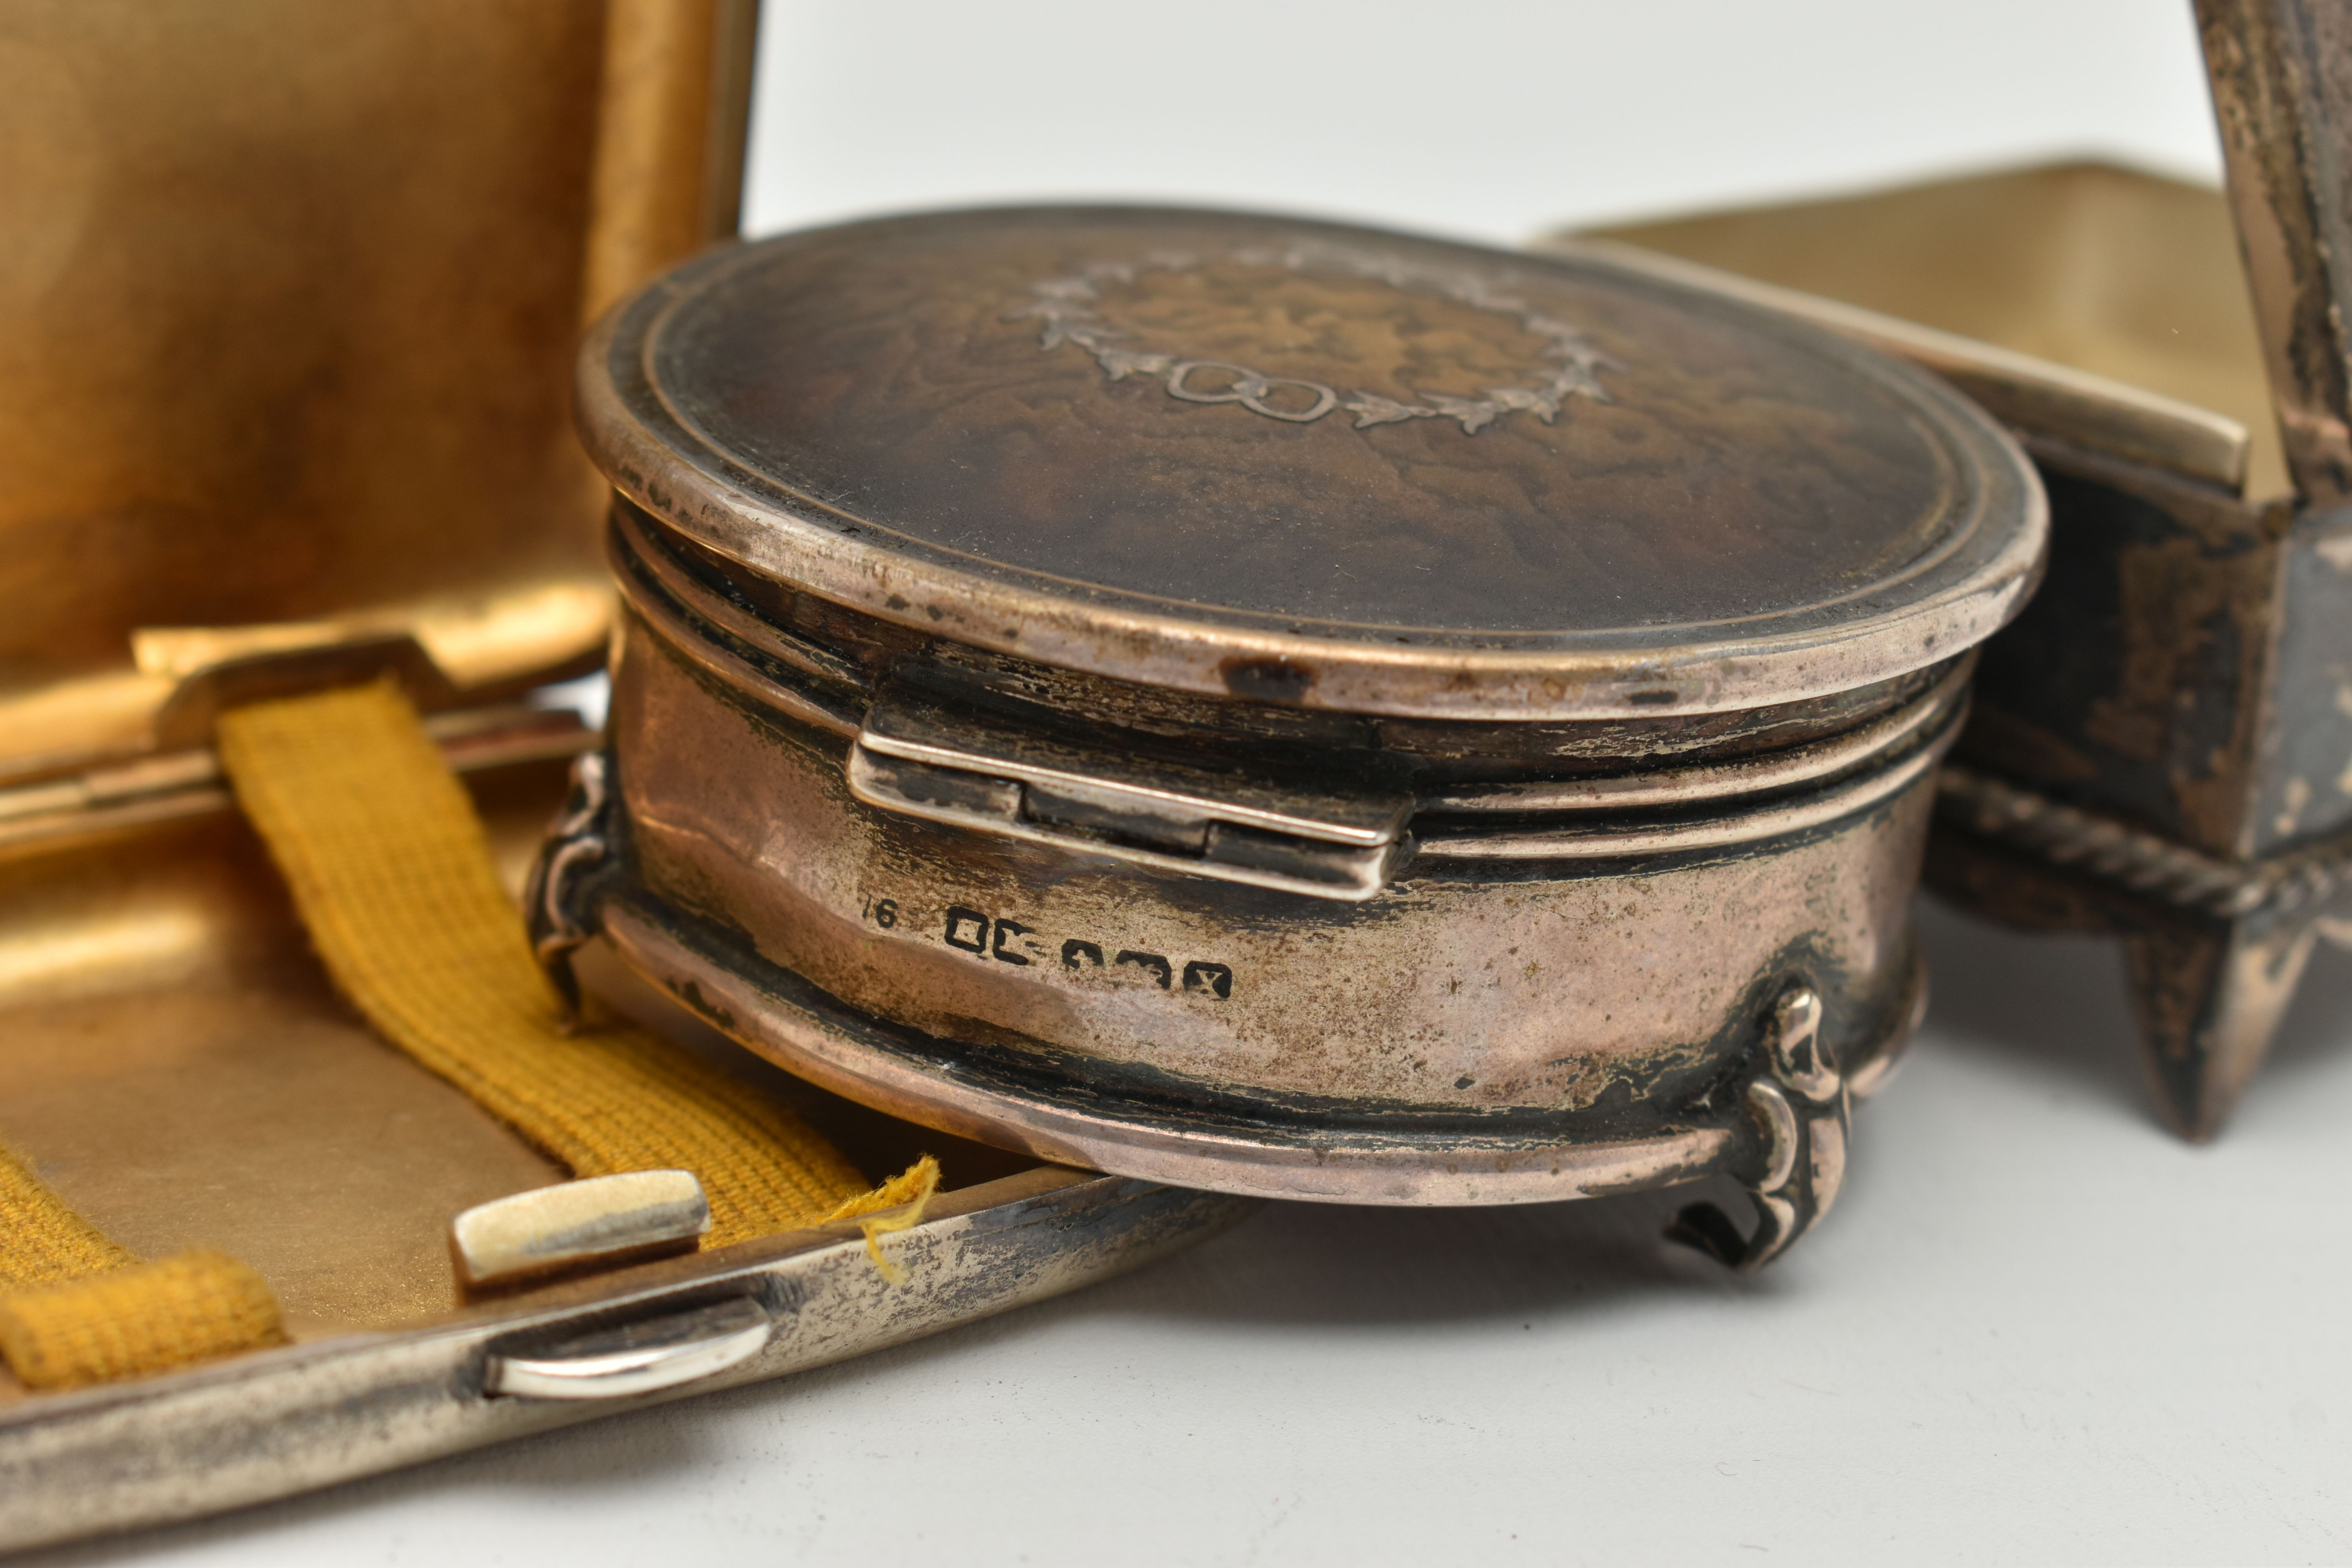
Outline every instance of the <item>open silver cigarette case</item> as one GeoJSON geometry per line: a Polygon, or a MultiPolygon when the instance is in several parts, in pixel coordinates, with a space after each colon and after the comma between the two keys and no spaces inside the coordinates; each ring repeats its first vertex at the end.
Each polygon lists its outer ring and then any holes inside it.
{"type": "MultiPolygon", "coordinates": [[[[13,141],[0,174],[12,260],[0,306],[0,1178],[21,1171],[126,1254],[153,1261],[197,1249],[233,1258],[283,1311],[277,1344],[75,1387],[0,1373],[0,1551],[217,1511],[584,1419],[836,1361],[1074,1288],[1183,1246],[1238,1218],[1247,1201],[1059,1167],[969,1145],[792,1085],[604,964],[589,989],[735,1069],[741,1097],[793,1105],[866,1181],[935,1153],[946,1174],[919,1224],[889,1237],[886,1274],[849,1222],[704,1247],[657,1203],[597,1209],[625,1176],[583,1181],[372,1030],[329,982],[276,867],[235,806],[214,742],[213,716],[237,700],[398,677],[468,793],[513,894],[565,795],[569,761],[595,740],[572,713],[525,706],[527,690],[600,664],[614,605],[599,555],[605,493],[570,433],[568,380],[584,312],[734,226],[751,7],[712,0],[511,0],[444,10],[433,26],[391,1],[209,0],[135,7],[37,7],[0,46],[13,141]],[[570,1262],[570,1273],[474,1289],[499,1252],[570,1262]]],[[[36,1226],[0,1179],[0,1296],[36,1226]]]]}

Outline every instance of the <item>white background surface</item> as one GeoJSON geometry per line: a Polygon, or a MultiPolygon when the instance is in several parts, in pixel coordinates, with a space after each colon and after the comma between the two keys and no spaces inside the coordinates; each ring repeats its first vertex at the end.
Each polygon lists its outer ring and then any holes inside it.
{"type": "Polygon", "coordinates": [[[768,0],[745,222],[753,234],[908,206],[1067,196],[1213,202],[1364,218],[1513,244],[1552,223],[1693,209],[2085,153],[2103,153],[2174,174],[2219,181],[2219,159],[2188,0],[1004,0],[852,4],[843,0],[768,0]]]}
{"type": "MultiPolygon", "coordinates": [[[[1740,1281],[1656,1241],[1671,1196],[1498,1213],[1275,1208],[1180,1259],[1077,1296],[818,1373],[590,1426],[220,1521],[43,1559],[220,1563],[2330,1563],[2352,1560],[2352,1258],[2339,1216],[2352,1079],[2352,966],[2323,953],[2269,1068],[2219,1145],[2192,1151],[2157,1129],[2141,1096],[2115,951],[2091,940],[2025,941],[1929,910],[1937,1009],[1901,1080],[1859,1121],[1853,1180],[1832,1221],[1759,1279],[1740,1281]]],[[[2165,0],[1739,0],[1701,3],[921,4],[772,4],[749,221],[759,231],[898,205],[1045,195],[1122,195],[1288,205],[1511,240],[1544,224],[1775,196],[2095,150],[2207,178],[2217,163],[2186,5],[2165,0]]]]}

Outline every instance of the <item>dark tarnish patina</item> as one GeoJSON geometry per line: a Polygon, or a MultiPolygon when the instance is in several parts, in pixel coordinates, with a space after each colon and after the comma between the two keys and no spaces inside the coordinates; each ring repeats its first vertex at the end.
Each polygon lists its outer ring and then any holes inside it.
{"type": "Polygon", "coordinates": [[[2053,521],[2047,583],[2032,605],[1984,650],[1972,719],[1946,769],[1927,880],[1977,910],[2028,926],[2107,930],[2124,937],[2155,1096],[2168,1121],[2193,1140],[2216,1132],[2264,1055],[2318,935],[2352,939],[2352,666],[2341,631],[2352,616],[2352,342],[2347,342],[2352,203],[2352,20],[2342,6],[2303,0],[2199,0],[2200,30],[2228,168],[2228,197],[2100,166],[2056,167],[1790,208],[1715,216],[1620,231],[1614,238],[1750,274],[1722,285],[1938,369],[2019,432],[2048,486],[2053,521]]]}
{"type": "Polygon", "coordinates": [[[537,907],[551,963],[591,930],[744,1042],[851,1096],[995,1142],[1196,1187],[1340,1201],[1487,1204],[1585,1195],[1732,1173],[1749,1187],[1757,1226],[1694,1213],[1680,1234],[1742,1266],[1770,1258],[1827,1209],[1843,1175],[1848,1102],[1883,1080],[1923,1001],[1907,916],[1938,759],[1964,713],[1972,648],[2031,592],[2042,554],[2042,497],[2015,447],[1943,386],[1816,330],[1619,264],[1545,262],[1368,230],[1205,212],[1039,208],[855,225],[719,253],[677,273],[604,323],[583,358],[583,431],[617,489],[610,551],[626,600],[607,756],[550,850],[537,907]]]}
{"type": "MultiPolygon", "coordinates": [[[[1475,275],[1500,300],[1528,302],[1591,345],[1582,391],[1552,399],[1541,387],[1553,348],[1509,310],[1469,305],[1428,288],[1473,265],[1454,248],[1418,241],[1325,238],[1312,228],[1160,215],[1053,213],[899,220],[742,252],[691,281],[647,337],[653,375],[683,426],[789,489],[891,532],[893,545],[1013,583],[1042,579],[1083,585],[1100,599],[1192,608],[1228,625],[1355,626],[1454,645],[1643,645],[1651,627],[1676,640],[1717,623],[1798,621],[1924,557],[1954,523],[1951,467],[1902,401],[1818,348],[1615,279],[1484,267],[1475,275]],[[1306,423],[1171,397],[1168,373],[1109,373],[1068,331],[1141,353],[1178,344],[1192,396],[1234,384],[1229,364],[1277,365],[1305,413],[1311,388],[1346,389],[1402,407],[1481,401],[1467,416],[1361,420],[1343,405],[1306,423]],[[1036,287],[1092,271],[1095,331],[1050,313],[1036,287]],[[1549,405],[1487,416],[1480,389],[1511,383],[1549,405]],[[1401,286],[1345,269],[1360,255],[1416,268],[1401,286]],[[1301,255],[1297,269],[1243,258],[1263,250],[1301,255]]],[[[1283,702],[1312,700],[1312,669],[1237,658],[1222,662],[1233,694],[1283,702]]]]}

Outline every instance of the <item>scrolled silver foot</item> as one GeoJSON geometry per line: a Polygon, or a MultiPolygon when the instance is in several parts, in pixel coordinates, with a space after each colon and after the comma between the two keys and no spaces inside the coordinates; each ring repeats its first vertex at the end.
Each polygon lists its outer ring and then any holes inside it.
{"type": "Polygon", "coordinates": [[[564,807],[551,826],[533,867],[525,895],[526,921],[533,953],[562,1001],[567,1027],[579,1020],[580,991],[571,955],[596,933],[594,883],[612,854],[612,807],[609,756],[595,751],[577,757],[572,771],[572,788],[564,807]]]}
{"type": "Polygon", "coordinates": [[[1797,985],[1783,993],[1776,1004],[1755,1074],[1744,1086],[1741,1100],[1752,1136],[1738,1173],[1757,1210],[1757,1224],[1746,1236],[1719,1206],[1706,1202],[1685,1206],[1666,1232],[1669,1238],[1700,1249],[1738,1271],[1752,1271],[1777,1257],[1830,1210],[1843,1184],[1851,1103],[1846,1085],[1821,1036],[1822,1003],[1811,986],[1797,985]]]}

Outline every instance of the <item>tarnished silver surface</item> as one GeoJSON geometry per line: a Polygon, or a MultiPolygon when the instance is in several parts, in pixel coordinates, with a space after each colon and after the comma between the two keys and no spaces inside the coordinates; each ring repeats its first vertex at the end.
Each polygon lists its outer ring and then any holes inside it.
{"type": "Polygon", "coordinates": [[[1882,1085],[1922,1005],[1908,914],[1940,759],[1967,711],[1973,643],[2012,612],[2039,573],[2042,503],[2019,452],[1938,387],[1787,319],[1604,258],[1545,262],[1338,226],[1208,213],[1078,209],[932,215],[782,238],[688,267],[609,321],[583,353],[583,430],[616,487],[611,555],[628,607],[616,645],[605,816],[552,839],[547,865],[585,865],[541,918],[551,937],[600,929],[631,964],[731,1036],[815,1081],[898,1115],[998,1144],[1188,1186],[1326,1201],[1476,1205],[1575,1197],[1734,1174],[1756,1199],[1756,1228],[1692,1216],[1683,1233],[1739,1268],[1774,1257],[1829,1207],[1843,1173],[1849,1087],[1882,1085]]]}
{"type": "Polygon", "coordinates": [[[2007,621],[2036,583],[2042,543],[2042,500],[2007,437],[1942,385],[1807,325],[1606,258],[1546,261],[1307,222],[1106,207],[922,216],[786,238],[706,258],[604,320],[584,348],[578,397],[584,440],[616,487],[661,522],[759,575],[919,634],[1163,689],[1348,712],[1481,721],[1717,713],[1835,694],[1947,659],[2007,621]],[[1186,399],[1108,376],[1093,359],[1039,351],[1032,289],[1063,267],[1091,266],[1097,292],[1126,265],[1136,350],[1295,383],[1282,402],[1188,371],[1186,399]],[[1559,372],[1558,326],[1571,321],[1618,370],[1574,408],[1516,376],[1559,372]],[[1332,568],[1358,513],[1417,574],[1332,568]],[[1341,378],[1403,413],[1297,423],[1341,378]],[[1536,311],[1540,324],[1415,282],[1442,273],[1536,311]],[[1192,337],[1145,344],[1144,324],[1198,313],[1190,289],[1209,307],[1192,337]],[[1157,410],[1241,421],[1143,434],[1157,410]],[[798,311],[789,329],[742,333],[737,314],[798,311]],[[1299,298],[1253,318],[1246,300],[1273,281],[1299,298]],[[1216,261],[1181,270],[1143,264],[1172,246],[1216,261]],[[1574,519],[1597,531],[1561,551],[1549,525],[1574,519]],[[1437,396],[1506,408],[1451,413],[1437,396]],[[882,477],[904,504],[871,499],[882,477]]]}
{"type": "Polygon", "coordinates": [[[2226,193],[2100,163],[2063,163],[1858,195],[1667,219],[1559,243],[1571,251],[1612,255],[1783,309],[1937,370],[2017,433],[2042,472],[2053,509],[2049,587],[1981,652],[1975,716],[1947,772],[1927,883],[1980,913],[2031,928],[2105,931],[2122,938],[2157,1110],[2185,1138],[2215,1137],[2286,1014],[2315,934],[2343,930],[2352,853],[2352,702],[2347,702],[2344,630],[2352,616],[2352,10],[2336,0],[2198,0],[2194,7],[2225,165],[2226,193]]]}
{"type": "Polygon", "coordinates": [[[2199,0],[2196,9],[2228,172],[2227,183],[2259,324],[2265,365],[2295,490],[2307,508],[2337,506],[2352,496],[2352,212],[2347,212],[2344,156],[2352,134],[2352,16],[2332,0],[2199,0]]]}
{"type": "Polygon", "coordinates": [[[23,1401],[0,1410],[0,1550],[18,1549],[252,1504],[605,1414],[826,1364],[1058,1292],[1142,1263],[1232,1223],[1249,1209],[1244,1200],[1044,1168],[935,1198],[928,1219],[886,1242],[908,1279],[893,1286],[875,1268],[853,1223],[800,1232],[580,1281],[460,1311],[439,1325],[298,1344],[164,1377],[23,1401]]]}
{"type": "Polygon", "coordinates": [[[1762,795],[1843,777],[1893,751],[1916,735],[1950,721],[1953,706],[1963,698],[1974,661],[1962,659],[1950,668],[1926,698],[1829,740],[1733,761],[1689,767],[1664,767],[1602,775],[1457,785],[1433,792],[1423,802],[1426,809],[1446,815],[1618,811],[1762,795]]]}
{"type": "Polygon", "coordinates": [[[1610,1137],[1531,1126],[1484,1129],[1350,1125],[1333,1121],[1219,1118],[1183,1104],[1116,1100],[958,1059],[956,1043],[930,1038],[853,1010],[793,973],[765,965],[721,930],[678,917],[676,910],[616,894],[604,909],[605,932],[632,965],[763,1054],[823,1087],[946,1131],[1052,1158],[1256,1196],[1313,1201],[1407,1205],[1475,1205],[1560,1200],[1677,1184],[1723,1170],[1739,1138],[1737,1128],[1695,1121],[1610,1137]]]}
{"type": "Polygon", "coordinates": [[[1452,418],[1470,436],[1515,410],[1552,424],[1570,398],[1610,399],[1596,373],[1612,363],[1578,326],[1547,315],[1473,268],[1415,262],[1398,255],[1358,245],[1294,241],[1286,245],[1237,247],[1233,260],[1302,272],[1319,266],[1439,296],[1507,317],[1546,344],[1541,357],[1559,366],[1541,383],[1487,389],[1475,399],[1432,392],[1406,401],[1277,375],[1222,361],[1192,359],[1140,347],[1100,313],[1102,284],[1135,281],[1138,271],[1199,272],[1205,258],[1184,251],[1151,253],[1133,261],[1092,261],[1031,287],[1032,300],[1008,313],[1013,319],[1040,321],[1039,346],[1049,352],[1066,342],[1090,353],[1112,381],[1140,374],[1161,378],[1171,396],[1199,403],[1233,402],[1260,416],[1294,423],[1310,423],[1337,409],[1354,415],[1357,428],[1415,418],[1452,418]],[[1298,388],[1285,402],[1276,387],[1298,388]]]}
{"type": "Polygon", "coordinates": [[[2178,908],[2231,918],[2289,913],[2327,905],[2352,878],[2352,835],[2341,834],[2252,862],[2230,862],[1957,763],[1938,775],[1939,815],[1970,833],[2178,908]]]}
{"type": "Polygon", "coordinates": [[[1849,1088],[1822,1038],[1822,1007],[1818,994],[1799,985],[1783,994],[1775,1005],[1756,1072],[1744,1085],[1742,1097],[1756,1139],[1737,1171],[1757,1212],[1756,1226],[1746,1235],[1714,1205],[1691,1205],[1678,1216],[1672,1234],[1738,1268],[1749,1271],[1769,1262],[1830,1210],[1843,1183],[1851,1110],[1849,1088]]]}
{"type": "MultiPolygon", "coordinates": [[[[1716,1089],[1723,1066],[1748,1058],[1762,1037],[1752,979],[1794,960],[1835,987],[1845,1016],[1830,1021],[1846,1059],[1876,1075],[1916,1023],[1918,984],[1903,911],[1929,799],[1926,772],[1960,709],[1956,674],[1869,729],[1882,743],[1843,752],[1843,767],[1797,797],[1769,790],[1748,813],[1771,854],[1726,853],[1724,814],[1649,829],[1648,865],[1592,864],[1590,812],[1568,814],[1559,872],[1531,855],[1454,872],[1428,849],[1370,919],[1338,919],[1328,900],[1276,898],[1246,910],[1100,856],[967,839],[856,801],[845,778],[848,736],[743,702],[778,677],[714,701],[712,649],[697,660],[634,619],[625,633],[612,720],[615,734],[650,740],[617,774],[628,860],[600,889],[593,919],[630,963],[721,1027],[816,1082],[914,1120],[1058,1159],[1247,1194],[1362,1202],[1530,1202],[1667,1184],[1736,1167],[1752,1134],[1748,1112],[1716,1089]],[[1604,1102],[1619,1082],[1646,1114],[1604,1102]],[[923,882],[943,880],[965,898],[926,897],[923,882]]],[[[1471,812],[1455,841],[1479,845],[1471,812]]]]}
{"type": "Polygon", "coordinates": [[[1221,884],[1072,847],[964,834],[858,803],[846,780],[847,746],[825,732],[711,696],[699,668],[635,620],[625,629],[611,718],[631,861],[622,878],[679,907],[712,911],[766,957],[854,1006],[1074,1081],[1306,1116],[1563,1115],[1697,1094],[1741,1045],[1757,977],[1798,964],[1833,1002],[1832,1029],[1854,1060],[1895,1030],[1907,981],[1907,900],[1931,802],[1927,771],[1958,714],[1949,687],[1924,697],[1938,721],[1904,728],[1892,753],[1832,784],[1734,811],[1649,820],[1567,813],[1555,827],[1432,815],[1420,820],[1421,851],[1373,900],[1353,904],[1221,884]]]}

